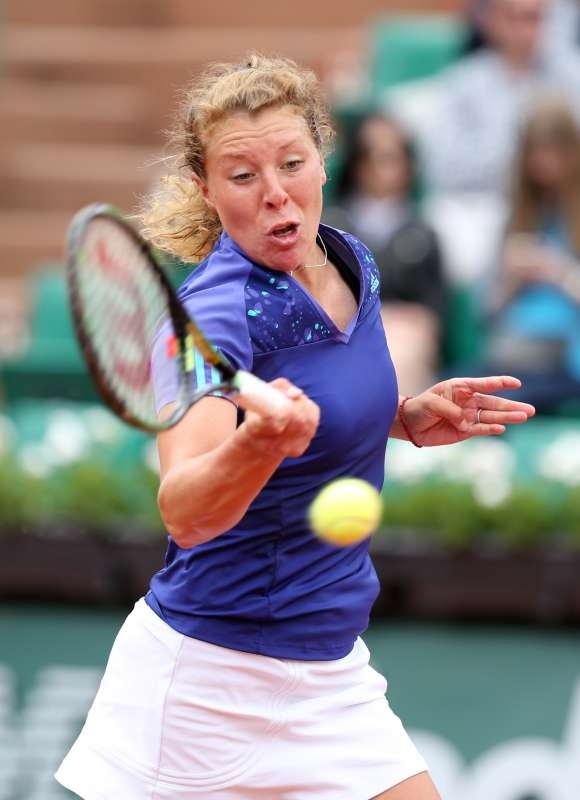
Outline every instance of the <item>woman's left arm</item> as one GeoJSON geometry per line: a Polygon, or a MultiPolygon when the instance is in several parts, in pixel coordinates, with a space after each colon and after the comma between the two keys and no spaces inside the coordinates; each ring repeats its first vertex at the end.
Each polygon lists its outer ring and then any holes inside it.
{"type": "Polygon", "coordinates": [[[419,447],[457,443],[476,436],[499,435],[505,432],[506,425],[526,422],[535,412],[533,405],[496,396],[495,392],[519,388],[522,384],[517,378],[509,376],[493,376],[474,378],[453,378],[438,383],[415,397],[399,398],[398,411],[390,433],[391,437],[408,440],[419,447]]]}

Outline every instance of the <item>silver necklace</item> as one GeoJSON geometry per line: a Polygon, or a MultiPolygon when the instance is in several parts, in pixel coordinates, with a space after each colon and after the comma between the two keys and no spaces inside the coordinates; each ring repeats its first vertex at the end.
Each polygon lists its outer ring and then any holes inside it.
{"type": "Polygon", "coordinates": [[[310,265],[304,264],[289,272],[290,276],[293,277],[295,273],[303,269],[317,269],[324,268],[328,263],[328,256],[326,247],[324,242],[320,234],[317,234],[317,239],[324,254],[324,259],[322,263],[310,265]]]}

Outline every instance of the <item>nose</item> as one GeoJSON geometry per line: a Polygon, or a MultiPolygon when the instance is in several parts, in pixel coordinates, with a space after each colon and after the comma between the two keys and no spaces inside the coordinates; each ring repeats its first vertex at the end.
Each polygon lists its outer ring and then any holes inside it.
{"type": "Polygon", "coordinates": [[[288,198],[288,195],[280,180],[280,178],[276,172],[272,171],[263,175],[263,201],[266,206],[273,209],[281,208],[285,203],[288,198]]]}

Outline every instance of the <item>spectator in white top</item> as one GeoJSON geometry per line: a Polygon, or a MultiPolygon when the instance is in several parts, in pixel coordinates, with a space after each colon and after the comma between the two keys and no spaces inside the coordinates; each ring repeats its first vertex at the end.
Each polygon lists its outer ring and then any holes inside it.
{"type": "Polygon", "coordinates": [[[419,147],[423,170],[430,195],[425,211],[440,236],[451,279],[472,284],[485,274],[490,265],[498,235],[504,223],[504,205],[520,127],[527,110],[544,95],[557,96],[567,101],[580,118],[580,55],[571,48],[548,48],[544,45],[551,6],[550,0],[478,0],[475,9],[475,19],[483,44],[432,79],[428,97],[423,90],[421,106],[429,112],[419,115],[403,95],[405,87],[400,88],[400,100],[395,96],[393,112],[410,128],[419,147]]]}
{"type": "Polygon", "coordinates": [[[441,77],[441,99],[438,116],[424,142],[425,165],[429,182],[434,191],[481,191],[503,193],[506,188],[506,177],[514,154],[520,122],[531,102],[544,93],[565,95],[576,110],[580,109],[580,60],[568,49],[565,56],[551,58],[541,46],[549,0],[485,0],[479,13],[480,23],[490,46],[483,47],[448,69],[441,77]]]}

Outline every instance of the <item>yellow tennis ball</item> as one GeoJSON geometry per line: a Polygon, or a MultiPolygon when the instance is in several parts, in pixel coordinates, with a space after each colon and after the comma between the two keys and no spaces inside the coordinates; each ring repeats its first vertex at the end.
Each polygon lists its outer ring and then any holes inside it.
{"type": "Polygon", "coordinates": [[[316,497],[310,506],[308,516],[310,525],[314,533],[325,542],[341,547],[357,543],[373,533],[380,521],[382,513],[382,504],[379,492],[368,482],[355,478],[342,478],[329,483],[316,497]]]}

